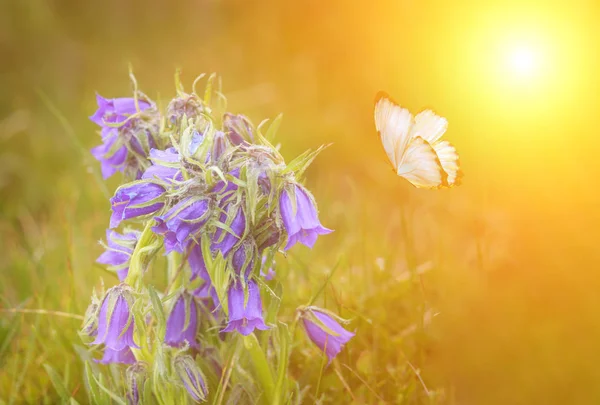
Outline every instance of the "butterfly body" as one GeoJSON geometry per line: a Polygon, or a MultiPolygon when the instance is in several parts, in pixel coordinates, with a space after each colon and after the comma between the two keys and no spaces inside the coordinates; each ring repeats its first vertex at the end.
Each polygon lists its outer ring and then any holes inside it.
{"type": "Polygon", "coordinates": [[[407,109],[401,107],[390,98],[386,93],[380,92],[376,97],[374,116],[376,128],[380,136],[385,151],[397,175],[401,176],[419,188],[435,188],[450,187],[459,184],[462,175],[460,168],[458,155],[453,145],[446,141],[439,141],[447,128],[447,120],[428,110],[423,111],[414,117],[407,109]]]}

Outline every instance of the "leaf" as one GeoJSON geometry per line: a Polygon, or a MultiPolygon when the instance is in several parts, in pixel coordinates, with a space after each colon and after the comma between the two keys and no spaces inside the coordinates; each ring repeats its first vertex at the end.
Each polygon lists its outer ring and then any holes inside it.
{"type": "Polygon", "coordinates": [[[95,377],[93,377],[96,382],[98,385],[98,387],[108,394],[117,404],[122,405],[127,405],[119,396],[111,391],[102,384],[101,381],[96,380],[95,377]]]}
{"type": "Polygon", "coordinates": [[[243,337],[244,344],[251,357],[257,379],[265,395],[266,403],[271,404],[275,404],[274,400],[275,386],[272,373],[268,361],[264,352],[260,346],[256,337],[253,333],[243,337]]]}
{"type": "Polygon", "coordinates": [[[45,363],[43,365],[47,373],[48,374],[53,385],[60,398],[64,401],[68,401],[71,396],[68,390],[65,386],[60,376],[49,364],[45,363]]]}
{"type": "Polygon", "coordinates": [[[284,115],[280,113],[271,123],[265,135],[265,137],[269,142],[273,141],[276,134],[280,126],[283,116],[284,115]]]}
{"type": "Polygon", "coordinates": [[[148,290],[153,309],[157,320],[158,326],[158,336],[161,341],[163,340],[166,332],[166,320],[162,303],[155,290],[153,286],[149,284],[148,290]]]}
{"type": "Polygon", "coordinates": [[[278,363],[276,381],[275,383],[274,398],[275,403],[284,403],[287,391],[288,379],[287,377],[291,342],[291,337],[287,323],[279,322],[277,327],[279,344],[278,363]]]}

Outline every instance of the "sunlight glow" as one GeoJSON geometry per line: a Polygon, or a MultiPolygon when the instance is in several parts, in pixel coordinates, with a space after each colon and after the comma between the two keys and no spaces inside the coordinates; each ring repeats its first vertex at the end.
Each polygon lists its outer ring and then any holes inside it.
{"type": "Polygon", "coordinates": [[[512,71],[517,74],[521,76],[529,76],[536,71],[537,65],[537,55],[529,48],[525,47],[521,47],[512,50],[509,56],[509,63],[512,71]]]}

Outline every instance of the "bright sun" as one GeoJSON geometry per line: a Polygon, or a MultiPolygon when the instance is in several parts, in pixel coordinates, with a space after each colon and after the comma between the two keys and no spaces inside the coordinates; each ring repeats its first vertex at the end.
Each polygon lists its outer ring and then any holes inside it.
{"type": "Polygon", "coordinates": [[[529,48],[525,47],[519,47],[511,50],[508,56],[508,60],[511,70],[516,74],[520,76],[529,76],[536,71],[537,63],[537,56],[533,50],[529,48]]]}

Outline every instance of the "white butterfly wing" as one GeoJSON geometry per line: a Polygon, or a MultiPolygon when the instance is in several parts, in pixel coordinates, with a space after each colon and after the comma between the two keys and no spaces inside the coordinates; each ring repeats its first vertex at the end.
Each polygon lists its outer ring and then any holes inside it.
{"type": "Polygon", "coordinates": [[[379,133],[385,151],[395,170],[396,170],[401,163],[410,141],[410,130],[413,123],[413,118],[409,111],[402,108],[392,101],[384,94],[378,94],[376,101],[374,115],[376,128],[379,133]]]}
{"type": "Polygon", "coordinates": [[[448,186],[459,185],[462,174],[459,165],[459,156],[454,146],[447,141],[442,141],[434,144],[433,147],[439,159],[441,166],[446,173],[448,186]]]}
{"type": "Polygon", "coordinates": [[[397,174],[410,182],[415,186],[419,188],[437,188],[446,184],[447,174],[443,169],[437,154],[433,147],[427,141],[420,137],[416,137],[409,144],[402,163],[397,169],[397,174]]]}
{"type": "Polygon", "coordinates": [[[412,126],[410,134],[412,138],[419,136],[432,145],[441,138],[442,135],[446,132],[448,124],[446,119],[437,115],[430,110],[425,110],[416,115],[415,120],[415,124],[412,126]]]}

